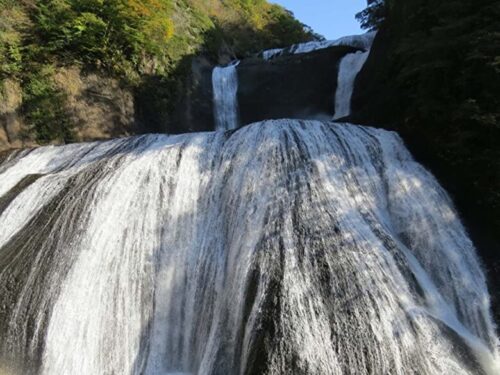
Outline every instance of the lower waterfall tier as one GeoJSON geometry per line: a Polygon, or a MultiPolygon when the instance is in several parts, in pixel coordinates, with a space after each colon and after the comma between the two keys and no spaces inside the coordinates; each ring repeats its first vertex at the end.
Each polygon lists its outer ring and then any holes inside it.
{"type": "Polygon", "coordinates": [[[395,133],[353,125],[313,121],[279,120],[254,124],[234,131],[173,136],[151,135],[101,142],[16,151],[0,163],[0,369],[10,374],[81,375],[240,374],[357,374],[499,374],[498,341],[491,316],[485,278],[473,247],[446,193],[426,170],[414,161],[395,133]]]}

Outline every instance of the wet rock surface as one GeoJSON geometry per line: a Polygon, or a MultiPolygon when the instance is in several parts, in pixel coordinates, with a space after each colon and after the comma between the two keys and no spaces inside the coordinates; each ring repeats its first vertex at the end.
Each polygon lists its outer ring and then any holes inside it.
{"type": "Polygon", "coordinates": [[[238,68],[239,87],[238,92],[238,99],[241,124],[247,124],[265,119],[296,118],[300,119],[323,118],[330,119],[334,113],[334,100],[337,83],[337,74],[340,61],[346,54],[358,51],[354,48],[345,46],[336,46],[303,54],[278,56],[268,61],[258,58],[247,59],[242,61],[238,68]]]}

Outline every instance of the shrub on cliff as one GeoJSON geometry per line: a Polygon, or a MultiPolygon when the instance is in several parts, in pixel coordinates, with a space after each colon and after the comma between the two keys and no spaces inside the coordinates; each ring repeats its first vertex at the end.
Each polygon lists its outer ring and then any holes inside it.
{"type": "Polygon", "coordinates": [[[174,28],[172,18],[172,0],[39,0],[34,9],[30,12],[33,24],[34,43],[40,47],[41,56],[36,56],[43,59],[60,58],[67,61],[76,60],[84,64],[97,68],[101,68],[120,74],[136,69],[142,57],[159,55],[161,51],[174,36],[174,28]]]}
{"type": "MultiPolygon", "coordinates": [[[[66,114],[65,95],[62,91],[57,88],[51,78],[53,71],[53,67],[49,66],[44,67],[30,75],[24,86],[23,111],[26,119],[29,125],[28,131],[32,133],[38,141],[43,143],[53,141],[60,143],[66,143],[74,140],[73,127],[70,117],[66,114]]],[[[25,137],[30,137],[30,134],[24,134],[25,137]]]]}
{"type": "Polygon", "coordinates": [[[237,54],[243,54],[267,47],[292,43],[311,39],[315,36],[310,32],[288,12],[279,6],[270,4],[263,0],[237,0],[208,2],[199,0],[40,0],[33,2],[23,2],[14,6],[11,0],[1,0],[11,9],[23,10],[30,18],[31,24],[23,41],[26,58],[40,62],[50,60],[65,63],[76,61],[93,68],[102,69],[121,75],[141,74],[152,69],[161,73],[169,72],[182,57],[206,49],[214,55],[223,44],[237,54]],[[217,30],[222,38],[218,44],[206,43],[205,37],[217,30]]]}

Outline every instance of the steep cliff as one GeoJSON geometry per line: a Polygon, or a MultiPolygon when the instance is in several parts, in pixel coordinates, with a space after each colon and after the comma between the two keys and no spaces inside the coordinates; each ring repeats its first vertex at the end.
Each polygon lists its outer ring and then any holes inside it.
{"type": "MultiPolygon", "coordinates": [[[[317,37],[283,8],[263,0],[202,1],[198,0],[113,0],[104,2],[99,0],[45,0],[29,1],[0,0],[0,148],[28,146],[34,144],[58,143],[107,138],[147,132],[181,132],[201,129],[193,126],[184,109],[188,104],[190,113],[196,100],[193,95],[199,88],[201,78],[215,63],[223,62],[268,48],[310,40],[317,37]]],[[[207,114],[211,108],[200,108],[200,113],[207,114]]]]}
{"type": "Polygon", "coordinates": [[[239,88],[238,93],[238,101],[240,108],[241,124],[247,124],[268,119],[293,118],[305,119],[318,118],[331,119],[334,113],[334,100],[337,84],[338,67],[341,60],[346,54],[356,51],[354,47],[344,46],[336,46],[303,54],[295,54],[279,56],[270,60],[265,60],[258,58],[243,60],[238,67],[239,88]]]}
{"type": "MultiPolygon", "coordinates": [[[[492,287],[500,284],[500,149],[498,145],[500,141],[500,27],[498,21],[500,14],[500,2],[491,0],[467,1],[446,0],[438,3],[421,0],[402,1],[390,0],[382,8],[381,1],[370,1],[372,8],[362,16],[367,25],[380,28],[369,58],[357,81],[353,101],[353,121],[398,130],[416,157],[433,171],[451,194],[458,206],[476,243],[479,247],[488,270],[492,287]]],[[[500,296],[496,295],[496,315],[500,318],[500,296]]]]}

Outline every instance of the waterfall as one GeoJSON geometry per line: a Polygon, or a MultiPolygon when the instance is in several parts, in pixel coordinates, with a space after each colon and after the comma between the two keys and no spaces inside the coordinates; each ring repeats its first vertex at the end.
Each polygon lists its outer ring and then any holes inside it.
{"type": "Polygon", "coordinates": [[[356,77],[364,65],[369,55],[369,51],[365,52],[359,51],[358,52],[346,55],[341,61],[339,67],[337,87],[335,98],[335,112],[334,119],[339,119],[350,115],[351,111],[351,101],[356,77]]]}
{"type": "Polygon", "coordinates": [[[363,67],[370,53],[370,49],[375,35],[374,33],[370,33],[359,36],[361,40],[359,43],[365,46],[366,50],[349,54],[344,57],[339,65],[337,88],[335,95],[335,110],[334,119],[339,119],[350,115],[351,111],[351,101],[356,77],[363,67]]]}
{"type": "Polygon", "coordinates": [[[227,130],[236,129],[239,123],[238,116],[238,103],[237,99],[238,81],[237,72],[236,68],[240,61],[236,61],[225,67],[214,67],[212,75],[213,99],[214,106],[215,126],[216,130],[227,130]]]}
{"type": "Polygon", "coordinates": [[[342,59],[339,65],[337,88],[335,95],[335,110],[334,119],[340,119],[350,115],[351,111],[351,101],[356,77],[361,70],[369,55],[372,44],[377,32],[371,32],[360,35],[355,35],[343,37],[332,41],[315,41],[293,45],[287,48],[282,48],[267,50],[260,53],[265,60],[270,60],[278,56],[290,54],[300,54],[309,53],[316,50],[323,49],[335,46],[348,46],[360,49],[360,51],[348,54],[342,59]]]}
{"type": "Polygon", "coordinates": [[[188,135],[148,135],[115,140],[13,152],[0,166],[0,368],[10,366],[12,374],[66,375],[71,374],[314,374],[499,374],[498,340],[490,313],[490,298],[476,252],[448,197],[431,174],[413,160],[396,133],[348,124],[315,121],[275,120],[251,125],[232,132],[213,132],[188,135]]]}
{"type": "Polygon", "coordinates": [[[322,49],[329,48],[335,46],[348,46],[364,50],[368,50],[370,47],[377,32],[370,32],[360,35],[345,36],[335,40],[312,41],[310,42],[296,44],[286,48],[278,48],[262,51],[261,54],[262,58],[266,60],[270,60],[278,56],[289,54],[300,54],[307,53],[322,49]]]}

